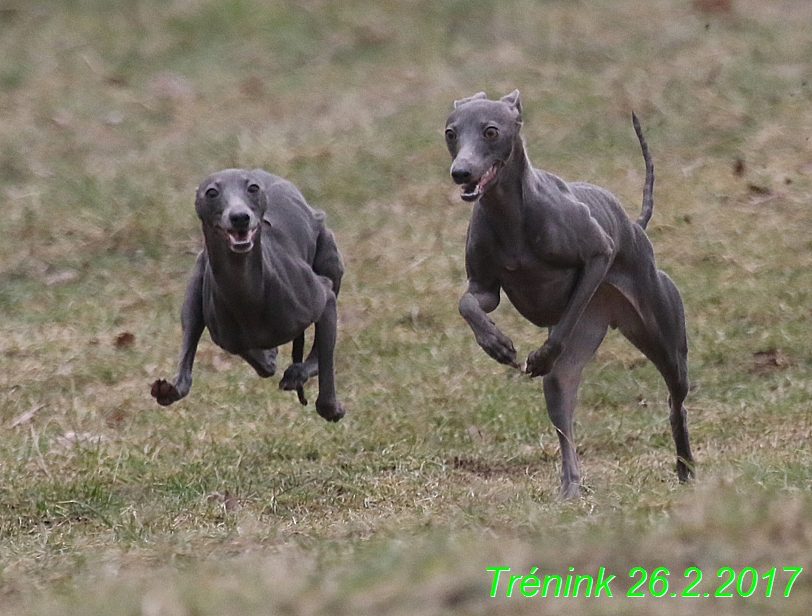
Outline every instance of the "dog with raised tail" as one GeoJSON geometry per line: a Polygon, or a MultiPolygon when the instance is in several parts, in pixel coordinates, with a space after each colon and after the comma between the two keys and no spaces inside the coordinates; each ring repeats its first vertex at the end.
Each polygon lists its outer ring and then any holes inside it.
{"type": "Polygon", "coordinates": [[[573,417],[582,370],[601,344],[609,327],[616,328],[653,363],[665,380],[669,393],[671,427],[677,453],[676,471],[680,482],[688,481],[694,474],[694,461],[690,449],[684,401],[688,392],[687,345],[683,304],[673,280],[656,268],[653,250],[644,230],[653,210],[653,164],[637,118],[632,118],[644,158],[646,170],[642,213],[636,222],[631,222],[614,196],[606,189],[584,182],[566,182],[551,173],[532,167],[520,133],[523,118],[519,90],[493,101],[482,92],[456,102],[445,126],[445,141],[452,158],[451,177],[461,188],[461,199],[474,203],[464,251],[468,285],[458,307],[484,351],[498,362],[524,370],[533,377],[541,376],[548,414],[558,433],[562,459],[561,497],[570,498],[580,495],[580,475],[573,434],[573,417]],[[519,364],[513,343],[487,315],[498,307],[502,290],[521,315],[539,327],[549,328],[545,344],[530,353],[524,368],[519,364]]]}

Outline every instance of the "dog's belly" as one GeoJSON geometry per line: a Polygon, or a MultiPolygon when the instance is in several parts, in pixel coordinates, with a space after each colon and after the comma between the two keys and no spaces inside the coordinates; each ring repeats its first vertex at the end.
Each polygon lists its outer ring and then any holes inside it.
{"type": "Polygon", "coordinates": [[[537,267],[532,269],[518,268],[512,271],[506,270],[501,277],[501,285],[509,300],[521,315],[539,327],[549,327],[558,323],[566,307],[578,281],[578,269],[556,269],[545,267],[537,267]]]}
{"type": "Polygon", "coordinates": [[[248,317],[244,315],[239,316],[222,311],[218,315],[212,310],[204,309],[204,321],[209,331],[212,341],[223,349],[233,354],[239,354],[254,349],[267,349],[276,347],[290,342],[310,325],[310,321],[295,321],[281,314],[269,319],[267,315],[248,317]]]}

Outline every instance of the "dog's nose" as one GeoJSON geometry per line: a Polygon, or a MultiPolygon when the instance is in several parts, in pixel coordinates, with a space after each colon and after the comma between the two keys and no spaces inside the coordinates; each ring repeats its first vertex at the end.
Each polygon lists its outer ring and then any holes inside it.
{"type": "Polygon", "coordinates": [[[250,215],[245,212],[234,212],[229,215],[229,220],[232,227],[236,229],[244,229],[248,227],[250,222],[250,215]]]}
{"type": "Polygon", "coordinates": [[[463,184],[468,183],[471,179],[471,170],[464,168],[452,168],[451,173],[452,178],[456,184],[463,184]]]}

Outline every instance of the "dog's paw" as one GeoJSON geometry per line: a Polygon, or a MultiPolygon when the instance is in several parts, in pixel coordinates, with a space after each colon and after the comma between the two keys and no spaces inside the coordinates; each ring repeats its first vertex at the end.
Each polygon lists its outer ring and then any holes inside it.
{"type": "Polygon", "coordinates": [[[680,483],[690,483],[695,477],[695,464],[693,459],[686,460],[680,456],[677,460],[676,468],[678,477],[680,483]]]}
{"type": "Polygon", "coordinates": [[[493,331],[481,336],[477,336],[477,342],[487,354],[501,364],[509,365],[515,368],[520,369],[518,362],[516,361],[517,353],[511,339],[498,330],[493,331]]]}
{"type": "Polygon", "coordinates": [[[308,401],[305,395],[303,386],[298,386],[296,389],[298,401],[299,401],[301,405],[306,406],[307,406],[308,402],[308,401]]]}
{"type": "Polygon", "coordinates": [[[549,340],[538,349],[530,353],[528,357],[525,370],[529,374],[533,377],[537,377],[546,375],[551,371],[555,362],[562,352],[562,347],[560,343],[550,343],[549,340]]]}
{"type": "Polygon", "coordinates": [[[577,481],[562,484],[558,496],[558,500],[563,501],[573,501],[579,499],[581,495],[580,483],[577,481]]]}
{"type": "Polygon", "coordinates": [[[174,385],[163,379],[158,379],[152,384],[150,393],[160,405],[167,406],[181,399],[181,394],[174,385]]]}
{"type": "Polygon", "coordinates": [[[316,400],[316,409],[319,415],[329,422],[337,422],[345,416],[345,410],[338,402],[334,400],[327,402],[316,400]]]}
{"type": "Polygon", "coordinates": [[[306,363],[301,362],[291,364],[286,370],[280,382],[279,387],[281,390],[290,391],[297,390],[305,384],[310,377],[307,371],[306,363]]]}
{"type": "Polygon", "coordinates": [[[304,363],[299,362],[291,365],[285,372],[279,384],[280,389],[286,391],[296,391],[299,402],[305,407],[308,403],[304,391],[303,385],[309,378],[306,368],[304,363]]]}

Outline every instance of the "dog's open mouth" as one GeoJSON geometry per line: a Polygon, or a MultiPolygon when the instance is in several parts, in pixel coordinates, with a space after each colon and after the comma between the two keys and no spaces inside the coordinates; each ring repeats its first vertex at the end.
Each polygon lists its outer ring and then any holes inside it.
{"type": "Polygon", "coordinates": [[[255,236],[257,231],[257,227],[253,228],[234,228],[226,229],[221,227],[221,231],[227,240],[232,251],[240,254],[248,252],[253,248],[255,236]]]}
{"type": "Polygon", "coordinates": [[[495,162],[477,181],[466,184],[461,187],[461,198],[465,201],[470,202],[475,201],[480,198],[485,191],[487,187],[496,177],[500,166],[499,162],[495,162]]]}

